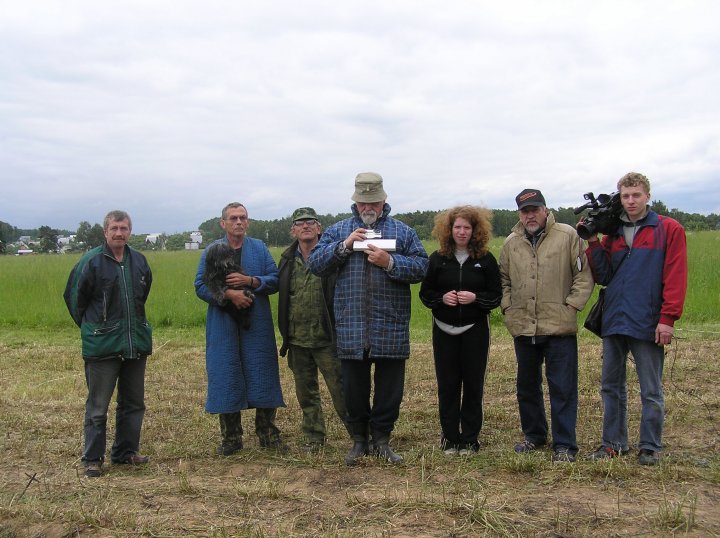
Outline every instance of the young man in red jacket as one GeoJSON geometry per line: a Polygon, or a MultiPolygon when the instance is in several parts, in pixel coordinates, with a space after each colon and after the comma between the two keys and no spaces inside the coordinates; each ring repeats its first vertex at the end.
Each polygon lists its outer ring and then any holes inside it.
{"type": "Polygon", "coordinates": [[[672,218],[659,215],[649,208],[650,194],[650,181],[642,174],[631,172],[619,179],[617,186],[624,211],[621,216],[622,223],[615,232],[604,236],[601,243],[594,234],[588,240],[587,256],[596,282],[606,286],[602,331],[603,346],[602,393],[604,408],[602,445],[588,458],[594,460],[614,457],[628,452],[626,361],[628,352],[632,352],[640,385],[642,408],[638,460],[641,465],[654,465],[659,461],[664,415],[664,399],[662,381],[664,361],[664,347],[672,342],[674,322],[681,317],[687,286],[687,254],[685,232],[681,225],[672,218]]]}

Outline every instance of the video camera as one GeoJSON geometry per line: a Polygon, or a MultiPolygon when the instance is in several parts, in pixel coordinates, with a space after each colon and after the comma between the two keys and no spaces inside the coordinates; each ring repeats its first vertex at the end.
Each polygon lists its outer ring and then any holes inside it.
{"type": "Polygon", "coordinates": [[[577,215],[586,209],[590,210],[582,223],[577,226],[577,233],[582,239],[586,240],[591,236],[598,233],[607,234],[614,232],[621,223],[620,216],[623,210],[619,192],[609,194],[600,194],[597,198],[590,192],[583,195],[588,202],[574,209],[574,214],[577,215]]]}

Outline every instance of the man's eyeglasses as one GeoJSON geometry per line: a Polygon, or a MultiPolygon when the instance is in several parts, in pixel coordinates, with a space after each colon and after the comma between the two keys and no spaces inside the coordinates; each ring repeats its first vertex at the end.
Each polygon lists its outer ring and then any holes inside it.
{"type": "Polygon", "coordinates": [[[308,219],[306,220],[297,220],[293,222],[293,225],[297,227],[302,227],[305,225],[312,226],[318,223],[318,221],[314,219],[308,219]]]}

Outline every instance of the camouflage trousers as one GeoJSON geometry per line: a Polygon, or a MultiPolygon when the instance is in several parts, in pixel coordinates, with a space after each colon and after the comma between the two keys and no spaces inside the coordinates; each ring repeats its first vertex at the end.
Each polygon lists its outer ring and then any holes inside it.
{"type": "Polygon", "coordinates": [[[346,409],[343,392],[341,367],[340,362],[336,357],[334,346],[327,346],[316,348],[310,348],[292,345],[289,345],[288,364],[294,376],[296,395],[303,414],[303,420],[302,429],[307,442],[324,444],[326,437],[326,424],[322,408],[320,390],[318,379],[318,370],[322,374],[329,392],[336,413],[346,429],[346,409]]]}
{"type": "MultiPolygon", "coordinates": [[[[275,424],[275,419],[277,410],[274,408],[257,408],[255,412],[255,431],[261,446],[270,446],[275,444],[280,441],[280,431],[275,424]]],[[[242,443],[243,430],[240,412],[233,413],[219,414],[221,436],[223,445],[230,446],[242,443]]]]}

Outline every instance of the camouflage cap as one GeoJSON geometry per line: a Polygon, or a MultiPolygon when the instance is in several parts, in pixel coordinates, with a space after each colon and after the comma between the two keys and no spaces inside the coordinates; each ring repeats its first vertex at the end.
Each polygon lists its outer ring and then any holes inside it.
{"type": "Polygon", "coordinates": [[[316,212],[313,208],[309,207],[302,207],[295,210],[292,215],[291,220],[294,222],[300,220],[319,220],[316,212]]]}

